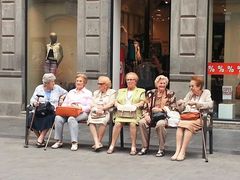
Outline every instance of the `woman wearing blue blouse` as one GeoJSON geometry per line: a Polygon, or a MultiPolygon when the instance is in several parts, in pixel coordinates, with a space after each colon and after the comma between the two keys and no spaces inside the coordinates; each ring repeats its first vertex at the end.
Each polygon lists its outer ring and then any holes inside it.
{"type": "MultiPolygon", "coordinates": [[[[56,78],[54,74],[50,73],[45,73],[42,78],[42,80],[43,84],[37,86],[30,100],[30,104],[34,106],[34,107],[38,107],[40,103],[44,103],[49,102],[56,108],[57,105],[58,107],[59,101],[61,96],[65,95],[67,92],[66,90],[55,84],[55,80],[56,78]],[[39,94],[40,96],[38,100],[38,98],[39,94]]],[[[37,139],[37,144],[36,142],[37,147],[43,147],[45,146],[44,139],[48,131],[52,126],[54,121],[55,115],[54,113],[43,117],[35,117],[32,126],[33,131],[34,131],[38,138],[37,139]]]]}

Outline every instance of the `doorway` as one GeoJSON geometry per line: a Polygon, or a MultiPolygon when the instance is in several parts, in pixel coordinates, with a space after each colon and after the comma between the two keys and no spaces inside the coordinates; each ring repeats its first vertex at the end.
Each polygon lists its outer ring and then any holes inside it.
{"type": "Polygon", "coordinates": [[[120,35],[120,88],[125,87],[125,82],[124,78],[125,74],[131,71],[137,73],[139,77],[138,87],[146,88],[146,90],[154,88],[154,81],[157,76],[161,74],[169,77],[169,71],[170,39],[170,24],[171,4],[171,0],[121,0],[120,35]]]}

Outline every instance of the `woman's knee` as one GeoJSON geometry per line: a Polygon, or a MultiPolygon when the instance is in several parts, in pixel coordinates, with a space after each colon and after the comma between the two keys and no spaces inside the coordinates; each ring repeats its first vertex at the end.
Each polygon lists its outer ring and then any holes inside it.
{"type": "Polygon", "coordinates": [[[144,118],[142,119],[138,122],[139,126],[142,126],[146,124],[146,120],[144,118]]]}
{"type": "Polygon", "coordinates": [[[117,128],[121,128],[123,126],[122,123],[118,122],[116,122],[114,126],[117,128]]]}
{"type": "Polygon", "coordinates": [[[64,118],[58,115],[56,115],[55,118],[54,122],[55,120],[55,123],[64,123],[64,118]]]}
{"type": "Polygon", "coordinates": [[[158,121],[156,125],[156,129],[159,128],[165,128],[166,126],[166,121],[165,120],[161,120],[159,121],[158,121]]]}
{"type": "Polygon", "coordinates": [[[135,123],[131,123],[129,124],[130,128],[136,128],[137,127],[135,123]]]}
{"type": "Polygon", "coordinates": [[[78,124],[77,120],[73,117],[69,117],[68,119],[68,123],[71,124],[78,124]]]}

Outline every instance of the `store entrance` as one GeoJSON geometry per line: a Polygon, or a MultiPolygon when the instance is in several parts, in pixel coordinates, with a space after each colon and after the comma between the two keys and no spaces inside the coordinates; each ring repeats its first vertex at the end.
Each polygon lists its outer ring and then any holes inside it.
{"type": "Polygon", "coordinates": [[[120,51],[120,87],[125,87],[124,75],[128,72],[132,71],[137,73],[139,77],[138,87],[146,88],[146,90],[154,88],[154,81],[156,77],[161,74],[169,77],[169,68],[170,30],[170,22],[171,0],[121,0],[121,33],[120,38],[121,42],[120,51]]]}

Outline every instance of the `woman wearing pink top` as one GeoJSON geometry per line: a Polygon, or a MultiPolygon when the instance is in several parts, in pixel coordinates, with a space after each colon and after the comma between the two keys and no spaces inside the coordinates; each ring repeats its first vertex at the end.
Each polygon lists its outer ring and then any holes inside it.
{"type": "Polygon", "coordinates": [[[75,84],[76,88],[69,91],[62,105],[63,106],[77,106],[82,108],[83,112],[79,116],[75,117],[69,116],[71,117],[66,117],[56,116],[55,119],[55,137],[54,137],[57,141],[53,146],[52,144],[52,148],[55,149],[62,147],[63,143],[62,141],[63,137],[63,129],[64,123],[68,123],[71,139],[72,144],[71,149],[72,151],[76,151],[78,148],[78,131],[79,127],[78,126],[78,122],[89,119],[88,118],[88,113],[89,115],[92,99],[92,92],[85,88],[85,86],[87,83],[87,79],[86,75],[82,74],[77,74],[75,84]]]}

